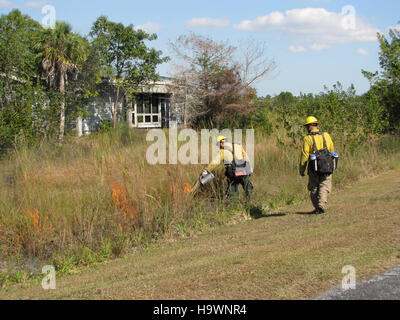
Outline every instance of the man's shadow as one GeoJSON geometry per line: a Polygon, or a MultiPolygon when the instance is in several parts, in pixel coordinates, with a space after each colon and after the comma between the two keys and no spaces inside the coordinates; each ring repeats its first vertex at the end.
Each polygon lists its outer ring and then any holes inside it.
{"type": "Polygon", "coordinates": [[[256,220],[265,218],[282,217],[286,216],[287,215],[286,213],[282,213],[268,214],[264,213],[262,209],[258,207],[252,207],[249,212],[251,217],[256,220]]]}
{"type": "Polygon", "coordinates": [[[298,212],[296,213],[297,215],[310,216],[318,215],[318,213],[314,211],[310,212],[298,212]]]}

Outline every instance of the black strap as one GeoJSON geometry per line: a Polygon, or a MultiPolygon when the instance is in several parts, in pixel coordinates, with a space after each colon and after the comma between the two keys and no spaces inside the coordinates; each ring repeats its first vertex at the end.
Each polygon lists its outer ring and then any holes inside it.
{"type": "Polygon", "coordinates": [[[324,149],[328,149],[327,142],[325,137],[325,133],[323,131],[321,134],[323,138],[324,145],[324,149]]]}
{"type": "Polygon", "coordinates": [[[328,149],[326,140],[325,135],[325,133],[323,132],[317,132],[319,133],[314,133],[310,134],[312,138],[315,150],[317,151],[315,152],[319,152],[319,148],[318,150],[315,139],[315,135],[321,135],[323,139],[324,145],[324,149],[328,149]]]}

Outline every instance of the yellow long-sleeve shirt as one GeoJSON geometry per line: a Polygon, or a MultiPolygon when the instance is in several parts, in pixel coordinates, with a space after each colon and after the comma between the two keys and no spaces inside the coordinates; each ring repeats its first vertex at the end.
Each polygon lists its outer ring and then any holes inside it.
{"type": "MultiPolygon", "coordinates": [[[[230,143],[225,142],[225,146],[224,149],[221,149],[218,156],[216,157],[206,169],[209,173],[213,171],[218,167],[225,164],[229,164],[233,163],[233,145],[230,143]]],[[[242,146],[237,144],[235,144],[235,156],[237,160],[246,160],[244,161],[250,162],[249,158],[246,152],[242,146]]]]}
{"type": "MultiPolygon", "coordinates": [[[[304,141],[302,151],[300,167],[300,173],[304,173],[305,171],[311,155],[316,153],[314,146],[313,140],[311,135],[309,135],[304,138],[304,141]]],[[[326,139],[327,147],[330,152],[335,152],[334,144],[331,137],[328,133],[324,133],[325,139],[326,139]]],[[[322,150],[324,148],[324,144],[322,135],[314,135],[315,140],[318,150],[322,150]]],[[[317,129],[312,131],[312,133],[315,133],[320,131],[317,129]]]]}

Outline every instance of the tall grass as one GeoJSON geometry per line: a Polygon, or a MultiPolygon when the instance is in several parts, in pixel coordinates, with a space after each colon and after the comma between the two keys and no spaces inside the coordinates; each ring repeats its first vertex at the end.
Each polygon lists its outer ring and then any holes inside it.
{"type": "MultiPolygon", "coordinates": [[[[44,144],[40,149],[23,148],[11,154],[1,161],[0,187],[0,262],[11,261],[21,265],[32,257],[44,263],[55,265],[59,272],[68,272],[73,266],[90,264],[120,256],[132,249],[173,236],[183,236],[218,225],[244,219],[246,207],[239,202],[228,202],[223,199],[223,177],[219,176],[214,187],[198,197],[192,198],[188,193],[188,186],[196,181],[203,166],[163,165],[150,166],[144,158],[149,145],[146,141],[146,132],[121,127],[114,131],[78,139],[72,137],[62,148],[44,144]]],[[[255,173],[252,179],[255,186],[255,192],[252,202],[253,206],[275,208],[308,199],[305,179],[300,177],[298,173],[301,139],[289,138],[282,132],[271,137],[256,133],[255,157],[255,173]]],[[[387,136],[363,142],[338,139],[337,150],[341,155],[340,168],[333,177],[337,188],[362,177],[378,173],[383,170],[399,168],[400,141],[398,137],[387,136]]]]}

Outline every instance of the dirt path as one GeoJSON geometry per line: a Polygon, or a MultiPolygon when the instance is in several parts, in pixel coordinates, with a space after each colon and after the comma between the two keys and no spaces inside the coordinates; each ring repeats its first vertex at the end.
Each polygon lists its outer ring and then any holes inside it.
{"type": "Polygon", "coordinates": [[[366,179],[331,196],[329,214],[316,216],[301,213],[310,209],[308,203],[301,206],[292,206],[263,218],[232,226],[224,227],[193,239],[166,244],[87,270],[81,274],[57,279],[57,290],[44,291],[39,284],[28,288],[13,288],[0,292],[0,299],[213,299],[301,299],[315,297],[340,284],[344,276],[341,272],[344,266],[351,265],[356,267],[358,279],[370,279],[373,275],[382,273],[400,263],[400,170],[395,170],[372,179],[366,179]]]}

